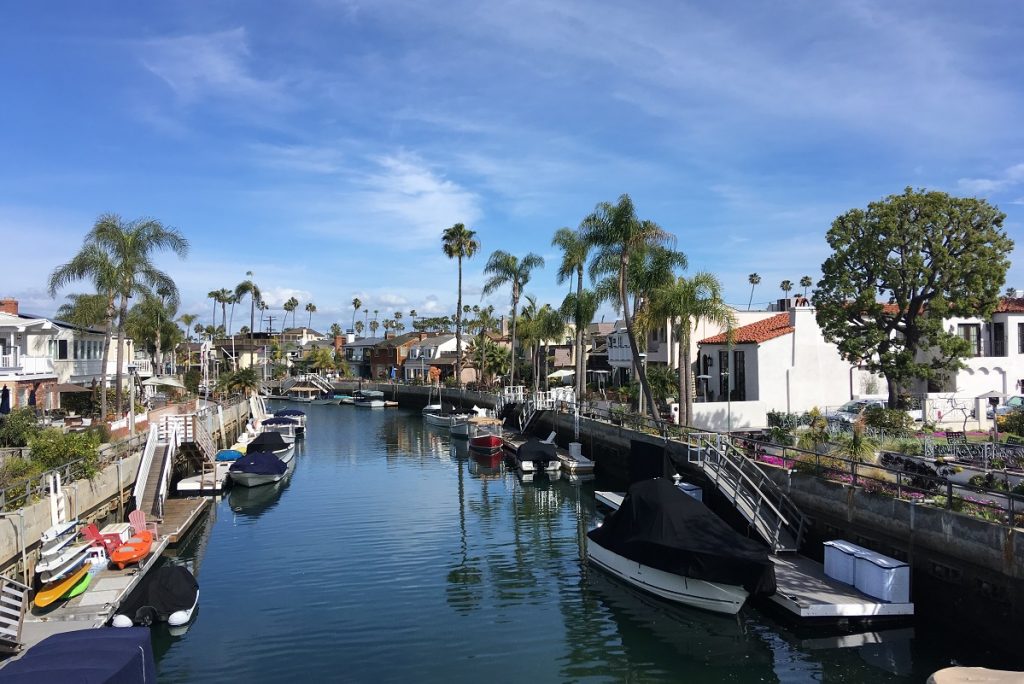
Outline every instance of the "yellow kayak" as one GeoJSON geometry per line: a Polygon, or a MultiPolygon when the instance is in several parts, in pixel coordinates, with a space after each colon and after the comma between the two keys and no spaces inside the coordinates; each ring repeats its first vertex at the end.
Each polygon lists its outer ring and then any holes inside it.
{"type": "Polygon", "coordinates": [[[88,574],[91,567],[89,564],[85,564],[69,576],[45,585],[39,591],[35,596],[34,601],[35,606],[39,608],[43,608],[50,605],[65,595],[88,574]]]}

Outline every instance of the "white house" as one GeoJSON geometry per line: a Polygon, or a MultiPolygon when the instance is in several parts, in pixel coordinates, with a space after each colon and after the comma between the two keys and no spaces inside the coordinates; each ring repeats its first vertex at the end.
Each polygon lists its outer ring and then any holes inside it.
{"type": "MultiPolygon", "coordinates": [[[[427,379],[431,367],[454,367],[457,346],[455,334],[446,334],[423,339],[410,348],[403,365],[405,380],[423,380],[427,379]]],[[[463,369],[463,382],[468,376],[471,380],[474,374],[468,367],[463,369]]],[[[468,347],[469,336],[464,334],[462,348],[464,352],[468,347]]]]}
{"type": "Polygon", "coordinates": [[[977,317],[967,318],[949,318],[945,323],[947,331],[963,337],[971,343],[972,355],[962,361],[966,367],[946,380],[941,386],[928,388],[934,391],[954,392],[966,396],[976,396],[991,391],[1007,394],[1024,394],[1024,298],[1003,298],[988,322],[977,317]]]}

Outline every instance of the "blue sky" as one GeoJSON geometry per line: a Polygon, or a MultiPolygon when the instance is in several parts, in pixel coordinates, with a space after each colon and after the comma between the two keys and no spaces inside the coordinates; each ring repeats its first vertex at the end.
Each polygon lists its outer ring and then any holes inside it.
{"type": "MultiPolygon", "coordinates": [[[[762,303],[779,296],[779,281],[817,275],[828,250],[823,236],[836,215],[911,186],[985,197],[1006,212],[1008,234],[1024,245],[1024,60],[1018,48],[1024,31],[1024,7],[1018,2],[646,2],[522,0],[508,3],[319,0],[303,3],[197,2],[131,3],[97,2],[12,3],[0,24],[0,188],[0,233],[5,250],[0,295],[20,298],[25,309],[48,314],[58,305],[43,292],[48,272],[72,255],[99,213],[155,217],[181,230],[193,244],[188,260],[160,259],[182,289],[182,311],[211,316],[207,291],[238,284],[250,270],[275,312],[290,295],[317,304],[314,327],[350,323],[354,295],[372,310],[439,313],[454,310],[456,270],[439,248],[442,229],[461,221],[477,231],[483,252],[465,265],[465,300],[479,304],[483,266],[490,251],[538,252],[550,262],[526,288],[543,302],[559,303],[566,289],[555,284],[557,253],[549,244],[555,228],[577,225],[596,204],[628,191],[641,214],[674,233],[693,270],[717,272],[730,302],[746,307],[750,271],[764,277],[753,299],[762,303]]],[[[1024,246],[1015,252],[1007,284],[1024,288],[1024,246]]],[[[506,294],[483,300],[506,308],[506,294]]]]}

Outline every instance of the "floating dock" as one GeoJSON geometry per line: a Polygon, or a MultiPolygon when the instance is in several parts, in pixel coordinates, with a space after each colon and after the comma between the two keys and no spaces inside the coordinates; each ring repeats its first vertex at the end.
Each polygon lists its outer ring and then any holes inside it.
{"type": "Polygon", "coordinates": [[[176,486],[176,492],[186,495],[197,494],[215,495],[222,492],[226,487],[229,471],[233,461],[218,461],[213,464],[214,468],[203,473],[181,479],[176,486]]]}
{"type": "Polygon", "coordinates": [[[189,498],[175,498],[167,499],[164,504],[164,513],[160,523],[158,523],[160,532],[168,538],[170,544],[177,544],[200,517],[210,503],[210,499],[203,497],[191,497],[189,498]]]}
{"type": "MultiPolygon", "coordinates": [[[[909,617],[914,614],[914,603],[893,603],[882,601],[861,592],[855,588],[826,576],[822,564],[797,554],[787,554],[782,556],[770,555],[775,567],[777,592],[767,599],[789,615],[802,621],[817,621],[832,622],[846,619],[863,620],[868,619],[909,617]]],[[[613,510],[618,509],[626,495],[618,492],[595,491],[595,500],[613,510]]]]}
{"type": "Polygon", "coordinates": [[[25,649],[52,635],[65,632],[102,627],[111,619],[121,604],[158,560],[170,542],[168,535],[162,535],[143,564],[130,566],[122,570],[108,568],[101,571],[95,576],[88,590],[79,596],[63,602],[56,608],[38,613],[27,611],[22,626],[21,641],[25,649]]]}

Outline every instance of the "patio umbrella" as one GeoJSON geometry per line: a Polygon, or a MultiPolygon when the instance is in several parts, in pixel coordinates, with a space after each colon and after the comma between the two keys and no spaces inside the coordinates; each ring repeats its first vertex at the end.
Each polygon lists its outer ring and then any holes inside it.
{"type": "Polygon", "coordinates": [[[0,392],[0,414],[10,414],[10,392],[8,387],[4,386],[0,392]]]}
{"type": "Polygon", "coordinates": [[[559,369],[547,375],[547,378],[552,379],[558,379],[573,375],[575,374],[575,371],[563,369],[559,369]]]}
{"type": "Polygon", "coordinates": [[[166,386],[181,389],[185,389],[184,383],[172,376],[154,376],[140,383],[145,386],[166,386]]]}

